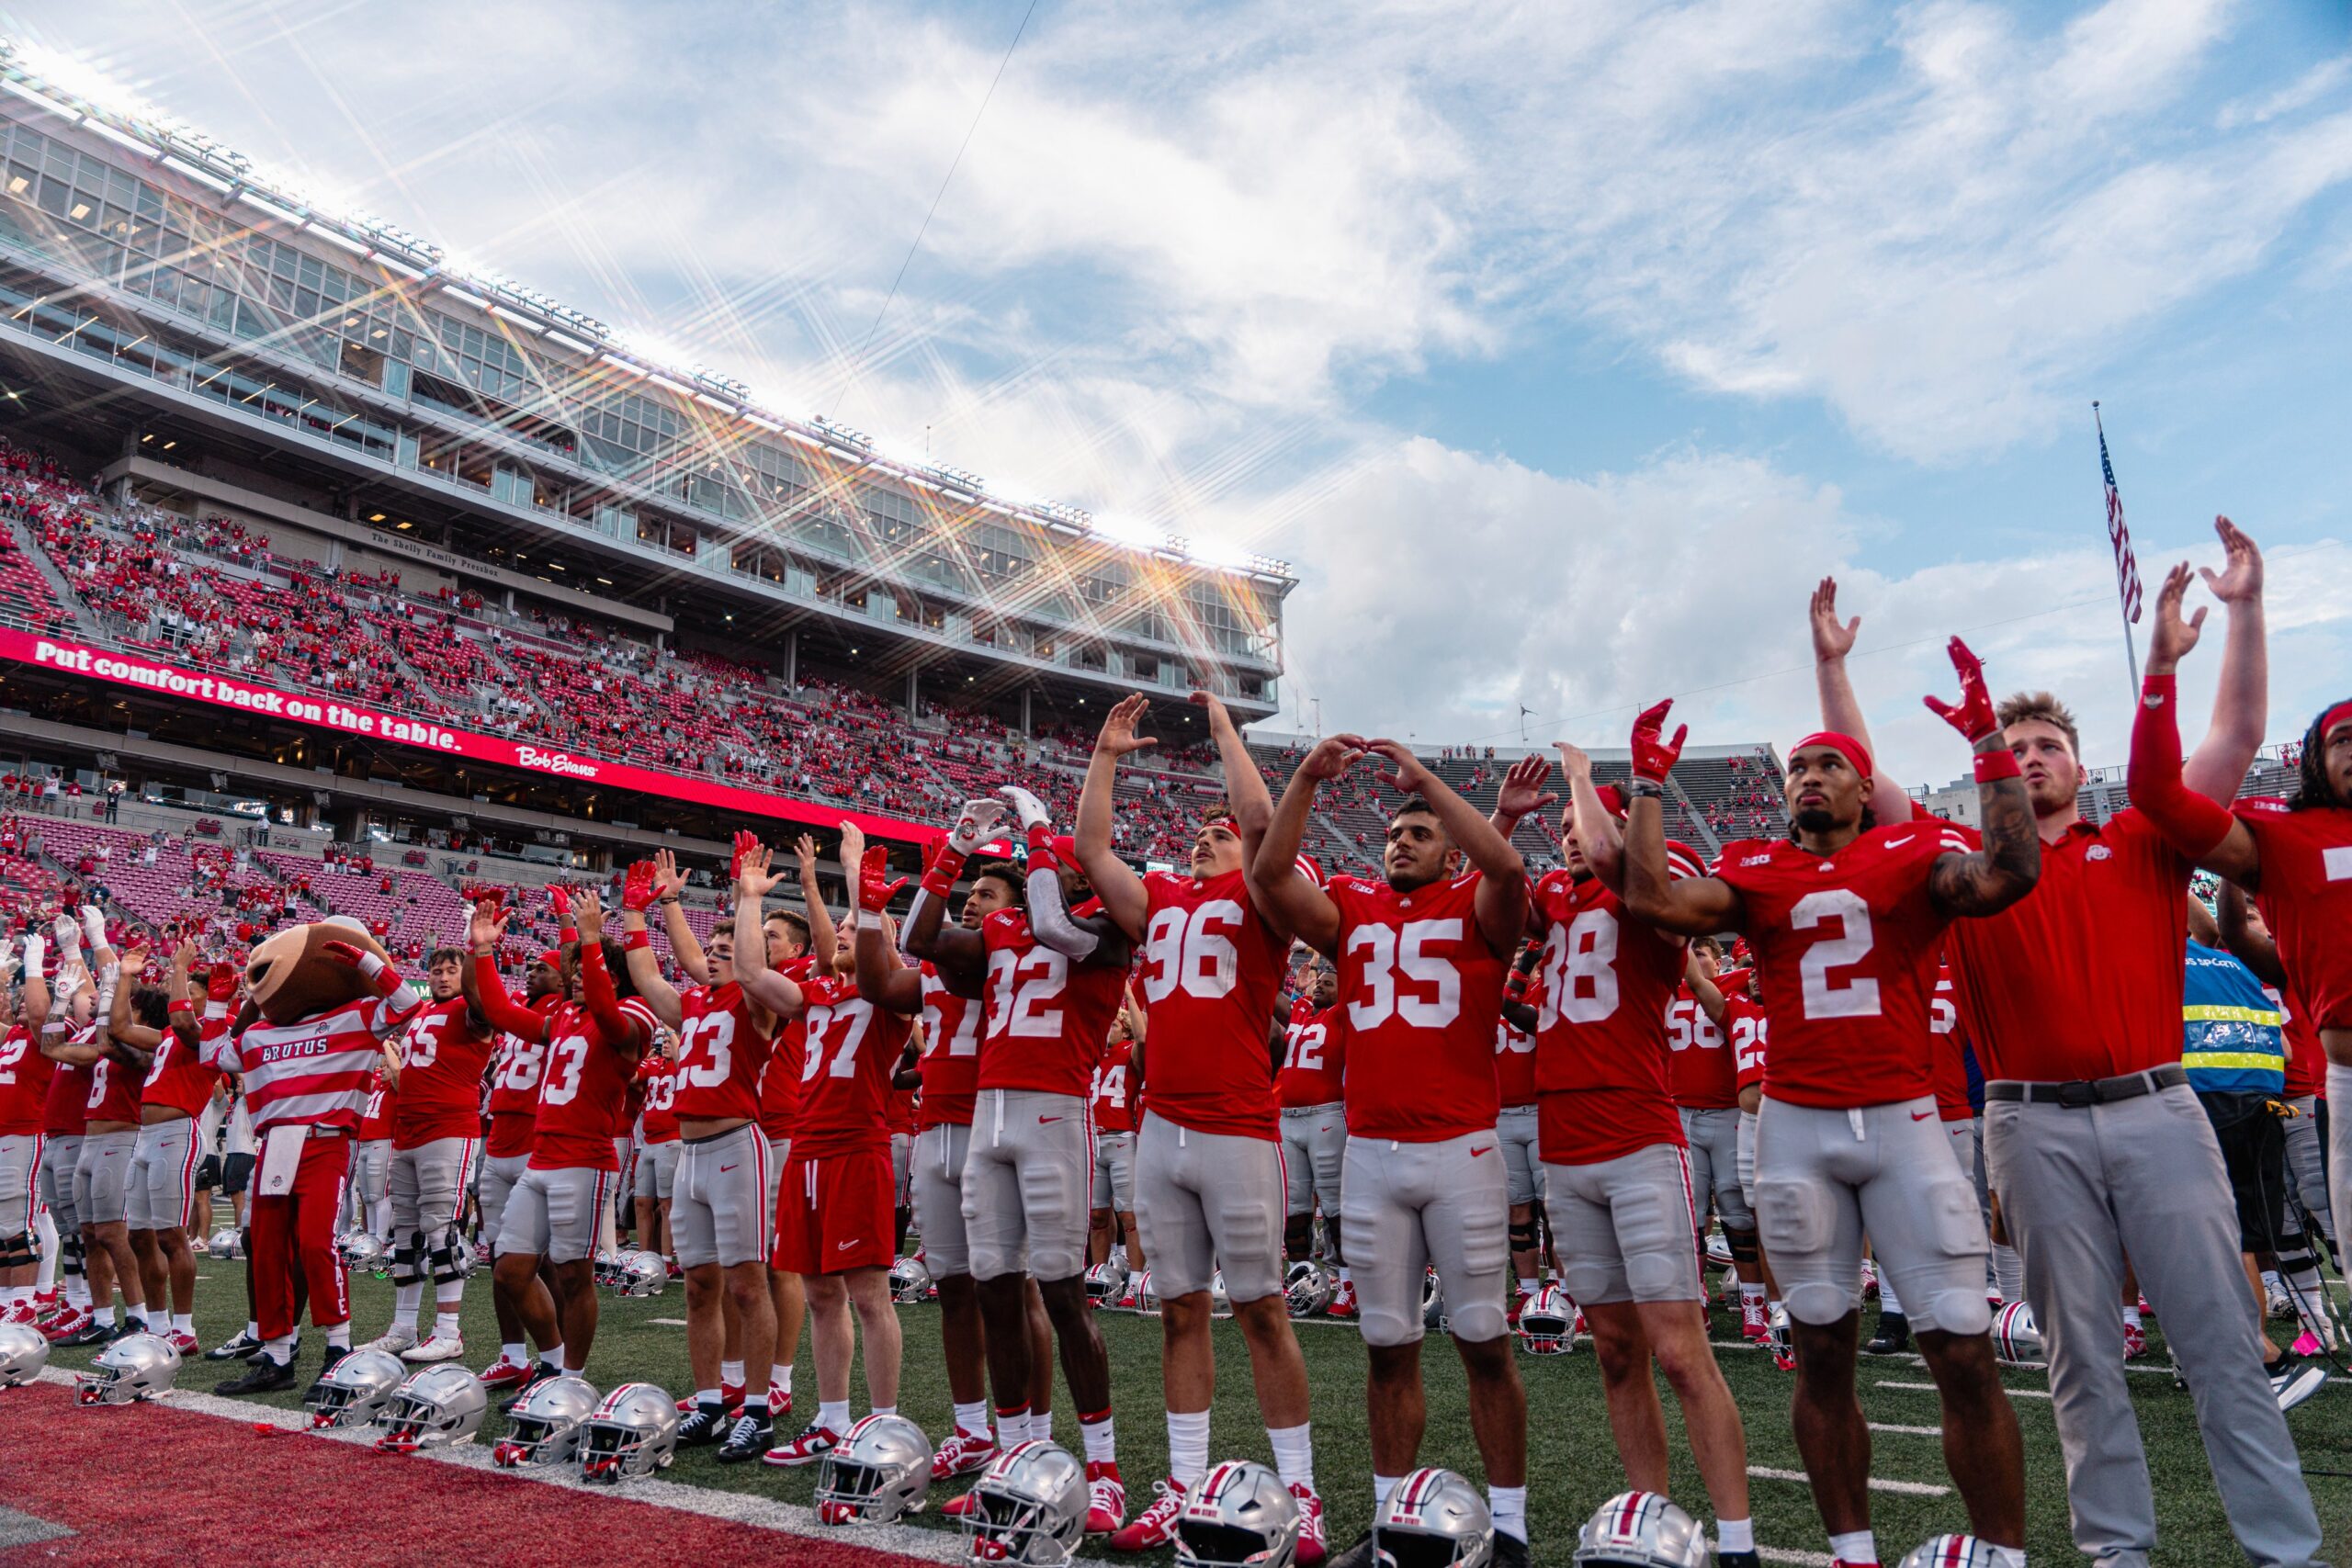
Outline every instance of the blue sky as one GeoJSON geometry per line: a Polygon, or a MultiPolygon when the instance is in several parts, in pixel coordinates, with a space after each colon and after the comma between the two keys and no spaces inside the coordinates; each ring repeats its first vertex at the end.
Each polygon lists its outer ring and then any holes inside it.
{"type": "MultiPolygon", "coordinates": [[[[1529,705],[1533,737],[1613,745],[1641,702],[1677,692],[1700,739],[1786,739],[1809,723],[1804,594],[1826,572],[1865,619],[1857,678],[1896,772],[1939,782],[1959,772],[1959,744],[1916,701],[1950,684],[1941,639],[1968,630],[1999,686],[2054,686],[2081,710],[2089,762],[2121,761],[2128,714],[2087,402],[2100,397],[2147,578],[2185,551],[2210,561],[2211,515],[2226,510],[2272,551],[2273,736],[2349,688],[2343,433],[2352,411],[2352,28],[2340,4],[2132,0],[2074,6],[1805,0],[1644,6],[1278,0],[1232,6],[1042,0],[973,130],[1023,5],[780,6],[416,0],[395,28],[380,6],[86,0],[71,9],[0,5],[0,18],[267,164],[766,390],[786,411],[825,412],[1025,492],[1286,556],[1306,579],[1290,602],[1287,691],[1328,727],[1508,740],[1529,705]],[[967,130],[972,140],[869,350],[857,353],[967,130]]],[[[2211,648],[2184,671],[2192,702],[2210,687],[2211,648]]]]}

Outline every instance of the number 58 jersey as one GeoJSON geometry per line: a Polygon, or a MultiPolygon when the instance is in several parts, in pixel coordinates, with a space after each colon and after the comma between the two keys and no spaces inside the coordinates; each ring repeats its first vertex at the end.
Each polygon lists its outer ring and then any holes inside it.
{"type": "Polygon", "coordinates": [[[1950,823],[1915,820],[1872,828],[1832,855],[1818,855],[1788,840],[1745,840],[1725,846],[1711,873],[1740,892],[1747,912],[1744,933],[1758,960],[1771,1046],[1762,1080],[1766,1097],[1805,1105],[1845,1110],[1931,1096],[1930,1007],[1950,916],[1937,907],[1928,886],[1933,862],[1947,852],[1969,852],[1970,845],[1950,823]]]}
{"type": "Polygon", "coordinates": [[[1384,882],[1348,876],[1334,877],[1326,891],[1338,908],[1339,1009],[1347,1024],[1347,1055],[1343,1087],[1348,1131],[1353,1136],[1411,1143],[1435,1143],[1495,1127],[1500,1104],[1493,1055],[1507,964],[1489,946],[1477,924],[1474,900],[1482,877],[1476,873],[1398,892],[1384,882]]]}

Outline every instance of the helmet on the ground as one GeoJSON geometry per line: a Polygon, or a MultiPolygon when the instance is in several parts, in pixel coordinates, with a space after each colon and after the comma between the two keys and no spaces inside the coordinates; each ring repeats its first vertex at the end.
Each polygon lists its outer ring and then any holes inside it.
{"type": "Polygon", "coordinates": [[[1329,1270],[1315,1260],[1306,1259],[1289,1265],[1285,1274],[1284,1292],[1286,1306],[1290,1315],[1295,1318],[1311,1316],[1325,1311],[1329,1305],[1336,1292],[1336,1280],[1329,1270]]]}
{"type": "Polygon", "coordinates": [[[1222,1270],[1218,1269],[1213,1272],[1209,1292],[1212,1315],[1216,1317],[1229,1317],[1233,1309],[1222,1270]]]}
{"type": "Polygon", "coordinates": [[[28,1324],[0,1323],[0,1388],[21,1386],[35,1380],[47,1363],[50,1343],[44,1335],[28,1324]]]}
{"type": "Polygon", "coordinates": [[[373,1349],[355,1349],[345,1355],[312,1383],[302,1400],[313,1429],[366,1426],[370,1424],[412,1371],[395,1354],[373,1349]]]}
{"type": "Polygon", "coordinates": [[[1659,1494],[1630,1490],[1606,1501],[1581,1527],[1572,1560],[1577,1565],[1611,1564],[1636,1568],[1707,1568],[1709,1551],[1704,1531],[1688,1513],[1659,1494]]]}
{"type": "Polygon", "coordinates": [[[347,1271],[356,1274],[373,1271],[388,1261],[389,1251],[382,1238],[365,1229],[354,1229],[344,1232],[336,1240],[336,1251],[347,1271]]]}
{"type": "Polygon", "coordinates": [[[1486,1568],[1494,1557],[1494,1529],[1487,1501],[1476,1487],[1459,1474],[1442,1469],[1422,1467],[1401,1479],[1376,1512],[1372,1535],[1375,1562],[1401,1568],[1486,1568]]]}
{"type": "Polygon", "coordinates": [[[472,1441],[487,1411],[488,1400],[484,1385],[468,1367],[445,1361],[411,1372],[376,1416],[374,1425],[380,1434],[375,1445],[381,1451],[404,1452],[425,1447],[450,1446],[472,1441]]]}
{"type": "Polygon", "coordinates": [[[601,1288],[616,1289],[622,1275],[624,1253],[615,1248],[603,1248],[594,1252],[592,1271],[594,1284],[601,1288]]]}
{"type": "Polygon", "coordinates": [[[113,1342],[99,1352],[88,1371],[75,1374],[76,1403],[83,1406],[128,1404],[171,1391],[182,1362],[179,1351],[168,1340],[152,1334],[132,1334],[113,1342]]]}
{"type": "Polygon", "coordinates": [[[626,1298],[650,1298],[661,1295],[668,1280],[668,1262],[662,1254],[639,1249],[625,1254],[614,1287],[618,1294],[626,1298]]]}
{"type": "Polygon", "coordinates": [[[1733,1266],[1733,1256],[1728,1236],[1720,1230],[1709,1233],[1706,1242],[1706,1257],[1709,1266],[1720,1270],[1730,1269],[1733,1266]]]}
{"type": "Polygon", "coordinates": [[[2023,1301],[2006,1304],[1996,1314],[1992,1327],[1992,1340],[1997,1358],[2004,1362],[2022,1365],[2041,1362],[2044,1358],[2043,1342],[2030,1304],[2023,1301]]]}
{"type": "Polygon", "coordinates": [[[907,1257],[896,1260],[889,1273],[889,1286],[892,1299],[901,1304],[918,1304],[926,1299],[931,1284],[928,1269],[920,1258],[907,1257]]]}
{"type": "Polygon", "coordinates": [[[1302,1526],[1298,1500],[1271,1470],[1254,1461],[1228,1461],[1216,1465],[1187,1494],[1175,1523],[1176,1561],[1189,1568],[1289,1568],[1295,1560],[1302,1526]]]}
{"type": "Polygon", "coordinates": [[[673,1398],[663,1390],[650,1383],[633,1382],[621,1385],[605,1397],[581,1427],[579,1452],[582,1479],[607,1483],[647,1475],[670,1465],[675,1455],[680,1416],[673,1398]]]}
{"type": "Polygon", "coordinates": [[[1090,1301],[1097,1305],[1108,1305],[1117,1301],[1124,1292],[1127,1280],[1125,1268],[1107,1261],[1091,1267],[1084,1275],[1086,1291],[1090,1301]]]}
{"type": "Polygon", "coordinates": [[[1442,1285],[1434,1268],[1425,1270],[1422,1310],[1424,1327],[1431,1331],[1442,1331],[1446,1321],[1442,1285]]]}
{"type": "Polygon", "coordinates": [[[1558,1282],[1546,1282],[1521,1309],[1517,1328],[1522,1347],[1528,1353],[1538,1355],[1565,1355],[1573,1348],[1577,1305],[1558,1282]]]}
{"type": "Polygon", "coordinates": [[[2000,1560],[1996,1551],[1990,1543],[1968,1534],[1947,1533],[1931,1538],[1905,1555],[1898,1568],[1997,1568],[2000,1560]]]}
{"type": "Polygon", "coordinates": [[[1161,1306],[1152,1271],[1147,1267],[1135,1280],[1133,1292],[1138,1311],[1146,1313],[1158,1312],[1161,1306]]]}
{"type": "Polygon", "coordinates": [[[975,1560],[1034,1565],[1067,1564],[1084,1536],[1090,1503],[1085,1468],[1066,1450],[1049,1442],[1031,1440],[1001,1451],[984,1468],[970,1489],[971,1506],[960,1521],[975,1560]]]}
{"type": "Polygon", "coordinates": [[[854,1424],[836,1448],[820,1462],[815,1495],[819,1519],[826,1524],[888,1524],[921,1507],[927,1494],[933,1459],[932,1448],[921,1429],[904,1416],[869,1416],[854,1424]]]}
{"type": "Polygon", "coordinates": [[[213,1232],[209,1241],[208,1250],[213,1258],[225,1260],[237,1258],[242,1246],[241,1234],[236,1228],[224,1227],[213,1232]]]}
{"type": "Polygon", "coordinates": [[[492,1448],[492,1464],[502,1468],[571,1465],[578,1461],[583,1422],[596,1410],[600,1396],[582,1377],[565,1375],[537,1382],[524,1394],[511,1414],[509,1433],[492,1448]]]}

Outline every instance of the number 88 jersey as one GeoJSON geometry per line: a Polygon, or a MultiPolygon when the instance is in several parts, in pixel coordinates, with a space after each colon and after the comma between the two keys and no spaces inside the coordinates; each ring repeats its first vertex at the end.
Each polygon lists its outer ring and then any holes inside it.
{"type": "Polygon", "coordinates": [[[1945,822],[1915,820],[1872,828],[1835,853],[1820,856],[1788,840],[1738,841],[1724,847],[1711,874],[1740,892],[1747,910],[1743,931],[1757,957],[1771,1044],[1762,1082],[1769,1099],[1841,1110],[1930,1097],[1930,1006],[1949,917],[1934,903],[1928,886],[1932,863],[1945,852],[1969,852],[1966,841],[1945,822]]]}

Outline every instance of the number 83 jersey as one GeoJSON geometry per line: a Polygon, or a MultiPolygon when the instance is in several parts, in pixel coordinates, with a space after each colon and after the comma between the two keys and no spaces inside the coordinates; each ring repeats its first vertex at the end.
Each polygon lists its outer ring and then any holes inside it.
{"type": "Polygon", "coordinates": [[[1871,828],[1838,852],[1821,856],[1788,840],[1740,840],[1724,847],[1711,874],[1738,890],[1747,908],[1744,934],[1758,959],[1771,1046],[1765,1066],[1763,1090],[1769,1098],[1811,1106],[1849,1109],[1931,1097],[1930,1012],[1945,930],[1951,921],[1928,891],[1931,867],[1939,856],[1971,848],[1949,823],[1917,820],[1871,828]]]}

